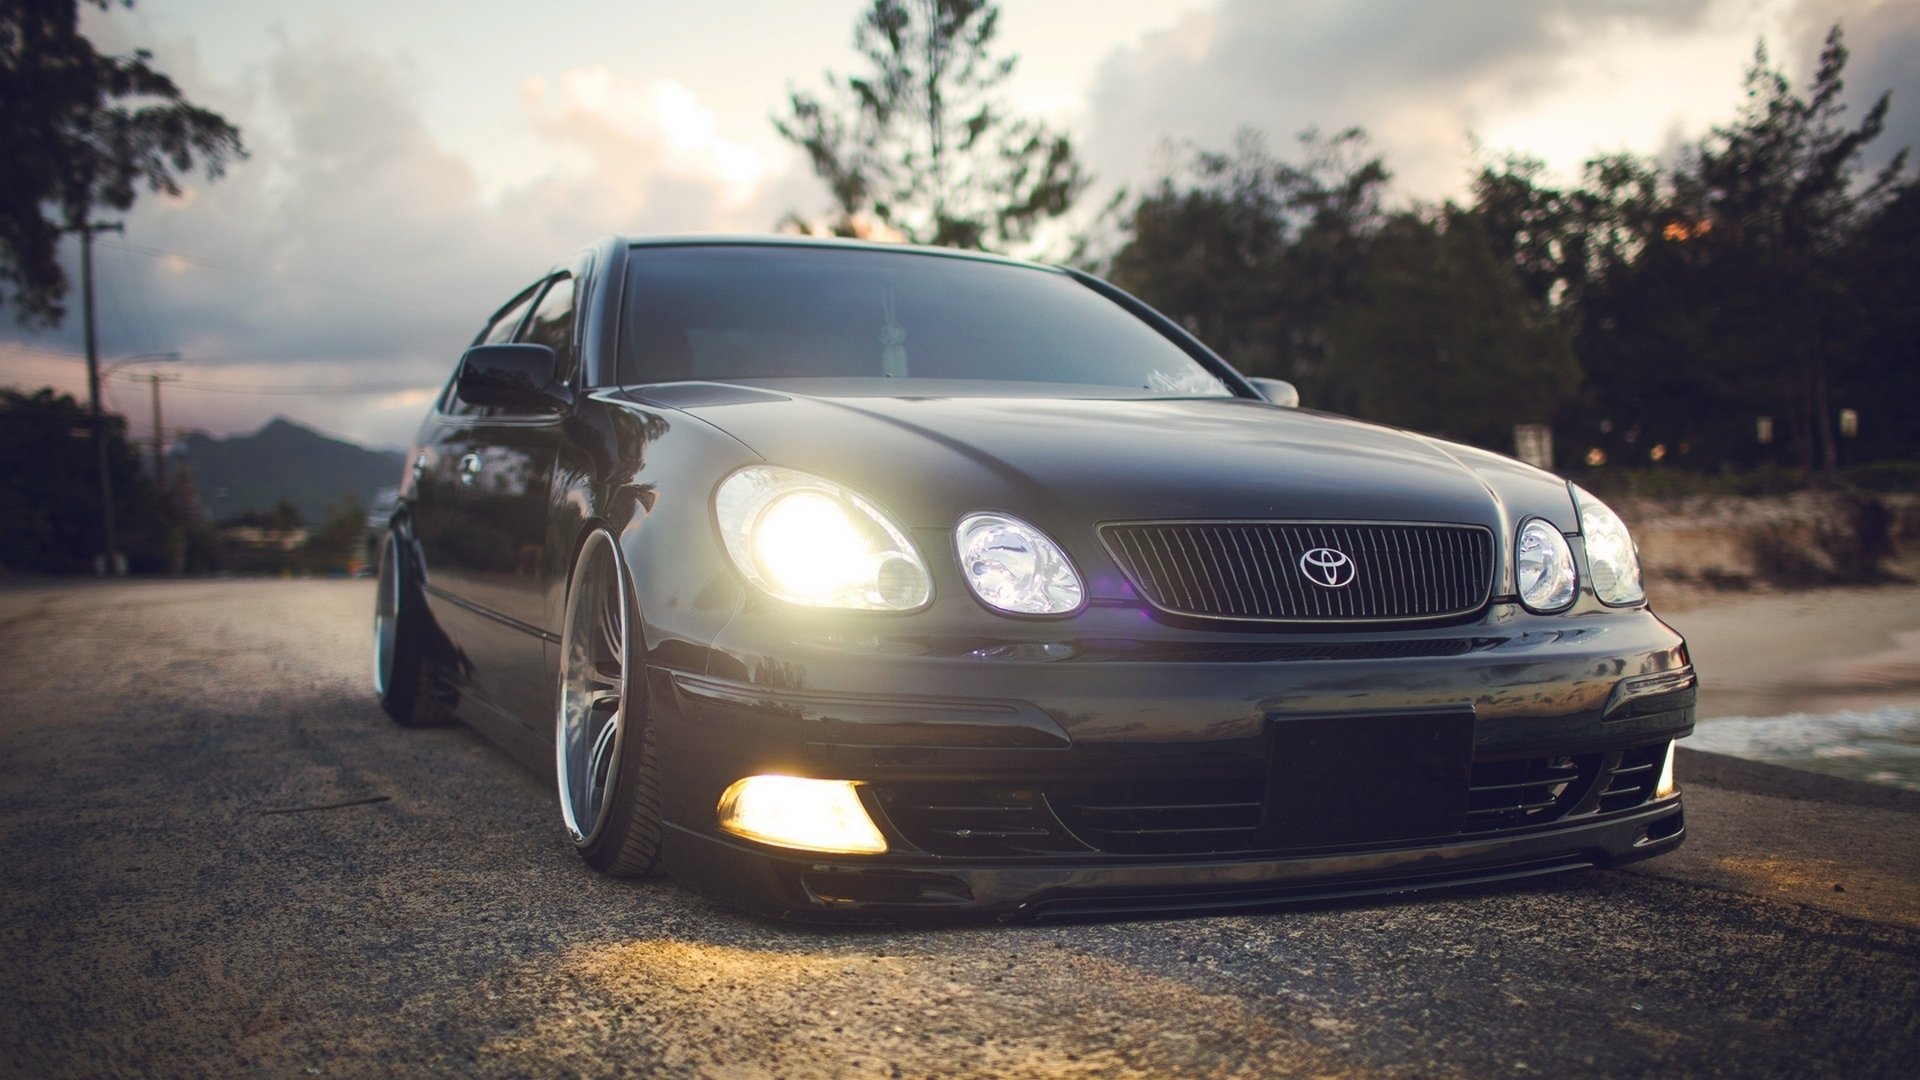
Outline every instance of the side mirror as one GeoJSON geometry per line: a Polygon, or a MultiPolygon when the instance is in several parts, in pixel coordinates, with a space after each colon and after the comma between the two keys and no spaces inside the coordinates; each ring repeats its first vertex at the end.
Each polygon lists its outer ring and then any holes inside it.
{"type": "Polygon", "coordinates": [[[1291,408],[1299,406],[1300,398],[1297,388],[1289,382],[1283,380],[1250,376],[1247,380],[1260,395],[1274,405],[1291,408]]]}
{"type": "Polygon", "coordinates": [[[558,408],[568,401],[564,388],[555,386],[556,358],[551,347],[541,344],[509,343],[479,345],[468,349],[462,358],[456,384],[456,392],[462,401],[475,406],[529,410],[544,407],[558,408]]]}

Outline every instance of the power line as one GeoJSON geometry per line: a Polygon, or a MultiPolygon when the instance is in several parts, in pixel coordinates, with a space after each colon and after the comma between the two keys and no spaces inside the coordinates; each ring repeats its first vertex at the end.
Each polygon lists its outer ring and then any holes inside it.
{"type": "Polygon", "coordinates": [[[431,383],[408,383],[292,386],[259,384],[207,383],[182,379],[173,383],[175,387],[200,391],[270,396],[281,395],[323,395],[348,397],[413,390],[431,390],[435,388],[431,383]]]}
{"type": "Polygon", "coordinates": [[[125,251],[162,259],[174,259],[207,269],[242,277],[273,280],[315,289],[376,298],[390,301],[398,297],[412,301],[446,302],[447,298],[441,295],[430,299],[424,294],[411,294],[403,290],[382,289],[376,290],[343,283],[280,273],[251,266],[122,242],[114,242],[106,245],[125,251]]]}
{"type": "MultiPolygon", "coordinates": [[[[372,392],[385,392],[417,388],[432,388],[433,382],[418,383],[354,384],[348,386],[333,384],[292,385],[197,382],[184,382],[179,385],[209,390],[231,390],[235,392],[291,393],[323,392],[349,390],[372,392]]],[[[194,357],[195,363],[221,365],[294,359],[308,363],[325,363],[334,362],[326,358],[287,355],[282,356],[260,355],[225,357],[194,357]]],[[[0,341],[0,349],[11,349],[59,359],[84,360],[84,353],[14,341],[0,341]]],[[[122,378],[141,378],[136,374],[112,372],[107,377],[122,378]]]]}
{"type": "Polygon", "coordinates": [[[22,351],[61,359],[86,360],[85,353],[68,349],[36,345],[17,341],[0,342],[0,348],[22,351]]]}

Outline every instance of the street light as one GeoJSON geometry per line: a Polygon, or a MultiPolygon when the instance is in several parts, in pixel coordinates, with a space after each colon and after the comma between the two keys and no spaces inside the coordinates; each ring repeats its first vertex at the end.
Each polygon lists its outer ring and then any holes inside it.
{"type": "MultiPolygon", "coordinates": [[[[116,545],[112,508],[112,490],[105,452],[103,419],[100,410],[96,376],[93,380],[93,411],[94,435],[98,449],[100,472],[101,515],[103,527],[105,574],[116,577],[124,572],[116,545]]],[[[178,352],[169,351],[138,354],[120,359],[101,370],[99,375],[111,375],[123,367],[140,362],[176,362],[181,358],[178,352]]],[[[160,479],[160,440],[159,375],[148,376],[152,388],[155,432],[156,480],[160,479]]]]}

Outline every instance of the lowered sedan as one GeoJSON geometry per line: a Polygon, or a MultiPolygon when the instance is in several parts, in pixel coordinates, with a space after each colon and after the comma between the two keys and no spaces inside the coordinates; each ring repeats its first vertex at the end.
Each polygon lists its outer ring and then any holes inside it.
{"type": "Polygon", "coordinates": [[[1503,457],[1421,435],[1295,408],[1290,386],[1245,378],[1177,325],[1107,283],[1074,271],[948,251],[781,239],[608,240],[554,268],[486,321],[421,430],[379,560],[375,680],[386,712],[407,725],[462,718],[556,779],[559,821],[588,865],[622,877],[659,871],[729,902],[780,915],[865,917],[947,912],[1038,918],[1111,912],[1240,908],[1606,866],[1671,850],[1684,836],[1671,747],[1693,724],[1696,681],[1683,640],[1647,609],[1633,543],[1616,515],[1576,485],[1503,457]]]}

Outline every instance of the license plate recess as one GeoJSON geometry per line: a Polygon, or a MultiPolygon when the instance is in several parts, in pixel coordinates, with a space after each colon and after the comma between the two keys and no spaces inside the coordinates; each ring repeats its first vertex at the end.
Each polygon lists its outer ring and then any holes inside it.
{"type": "Polygon", "coordinates": [[[1463,828],[1468,805],[1475,721],[1471,711],[1450,711],[1273,718],[1270,724],[1272,740],[1264,826],[1268,835],[1281,846],[1366,843],[1452,834],[1463,828]]]}

